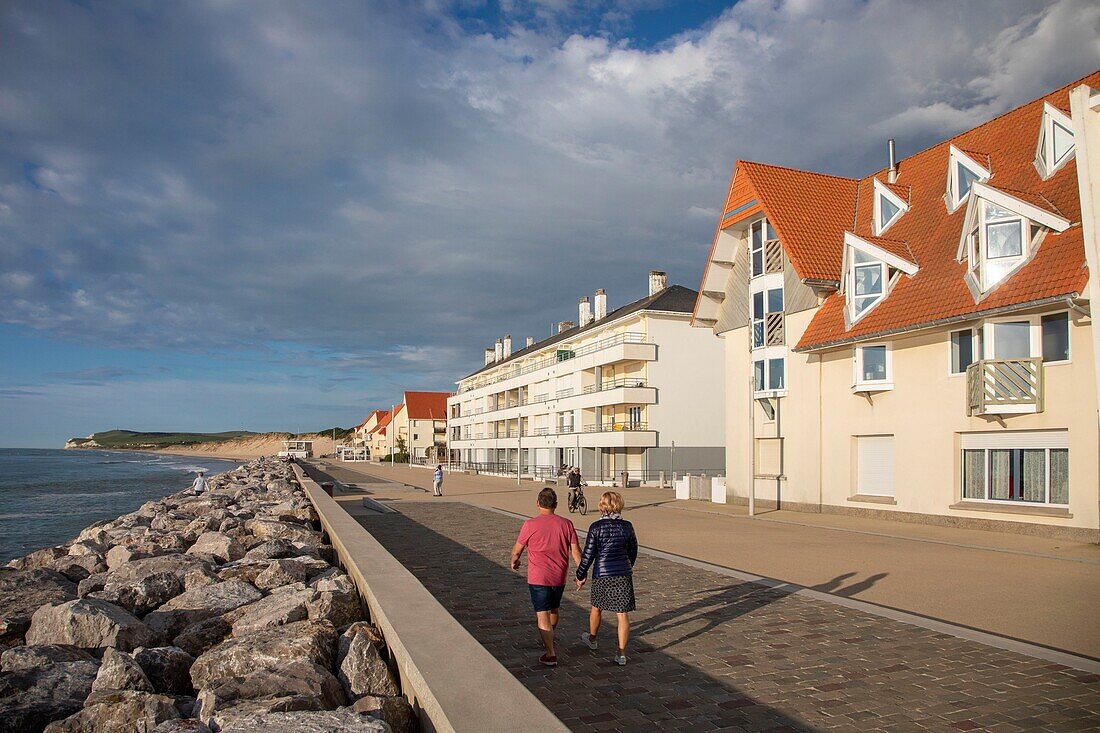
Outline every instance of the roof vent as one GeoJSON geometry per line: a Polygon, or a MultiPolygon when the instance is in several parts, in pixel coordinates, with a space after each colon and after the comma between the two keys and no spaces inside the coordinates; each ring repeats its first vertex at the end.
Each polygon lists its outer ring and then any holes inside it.
{"type": "Polygon", "coordinates": [[[570,329],[574,327],[575,323],[571,321],[562,321],[558,323],[558,333],[561,333],[570,329]]]}
{"type": "Polygon", "coordinates": [[[526,338],[526,347],[530,347],[534,345],[534,341],[533,337],[530,337],[530,336],[526,338]]]}
{"type": "Polygon", "coordinates": [[[897,177],[897,166],[895,148],[895,142],[892,138],[888,140],[888,153],[889,159],[888,182],[892,184],[896,183],[897,177]]]}
{"type": "Polygon", "coordinates": [[[494,362],[495,358],[494,348],[485,348],[485,365],[488,365],[494,362]]]}

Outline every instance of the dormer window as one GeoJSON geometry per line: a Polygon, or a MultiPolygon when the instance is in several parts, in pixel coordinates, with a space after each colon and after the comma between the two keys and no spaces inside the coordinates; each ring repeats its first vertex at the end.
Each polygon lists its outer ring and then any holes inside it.
{"type": "Polygon", "coordinates": [[[976,183],[973,190],[975,197],[968,206],[964,239],[960,246],[960,259],[964,245],[967,262],[967,273],[973,287],[980,293],[986,293],[1005,280],[1031,258],[1045,228],[1060,232],[1070,226],[1068,221],[1050,211],[1029,203],[983,183],[976,183]]]}
{"type": "Polygon", "coordinates": [[[947,198],[949,211],[955,211],[961,204],[965,202],[975,183],[987,181],[991,177],[991,172],[980,164],[972,157],[953,145],[949,149],[949,168],[947,198]]]}
{"type": "Polygon", "coordinates": [[[758,277],[768,272],[781,271],[781,257],[779,258],[780,270],[776,270],[775,263],[777,257],[781,252],[777,235],[770,222],[762,218],[751,225],[750,257],[751,261],[751,277],[758,277]]]}
{"type": "Polygon", "coordinates": [[[880,236],[902,216],[909,208],[909,204],[875,178],[874,183],[874,196],[873,229],[875,236],[880,236]]]}
{"type": "Polygon", "coordinates": [[[1046,180],[1074,156],[1075,144],[1071,119],[1060,110],[1044,102],[1044,107],[1035,164],[1042,178],[1046,180]]]}
{"type": "Polygon", "coordinates": [[[850,269],[851,274],[850,291],[852,295],[852,320],[855,321],[867,312],[885,296],[885,285],[887,277],[887,269],[885,263],[879,261],[859,250],[853,250],[853,265],[850,269]]]}

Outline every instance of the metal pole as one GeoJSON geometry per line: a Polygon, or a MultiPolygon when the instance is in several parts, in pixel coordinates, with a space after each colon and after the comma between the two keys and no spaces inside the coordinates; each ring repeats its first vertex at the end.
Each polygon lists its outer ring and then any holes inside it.
{"type": "Polygon", "coordinates": [[[670,466],[670,470],[672,477],[673,488],[675,489],[676,476],[675,471],[675,441],[671,441],[670,466]]]}
{"type": "Polygon", "coordinates": [[[522,418],[518,418],[517,439],[517,486],[519,486],[521,482],[522,468],[522,418]]]}
{"type": "Polygon", "coordinates": [[[394,432],[396,428],[395,419],[395,405],[391,405],[391,409],[389,431],[389,439],[391,451],[391,469],[393,469],[395,464],[394,451],[395,443],[394,432]]]}
{"type": "Polygon", "coordinates": [[[751,343],[752,336],[750,332],[750,365],[749,382],[750,398],[748,404],[749,437],[748,444],[749,451],[748,460],[748,478],[747,482],[748,500],[748,516],[752,518],[755,514],[755,418],[753,405],[754,401],[753,396],[755,392],[755,381],[754,374],[755,366],[752,361],[751,354],[751,343]]]}

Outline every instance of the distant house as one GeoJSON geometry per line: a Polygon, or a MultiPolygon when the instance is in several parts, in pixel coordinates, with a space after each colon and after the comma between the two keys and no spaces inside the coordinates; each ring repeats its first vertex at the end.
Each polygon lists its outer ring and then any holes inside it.
{"type": "Polygon", "coordinates": [[[443,454],[446,446],[447,411],[447,400],[451,393],[440,392],[405,391],[403,403],[396,408],[391,422],[395,437],[403,438],[411,458],[422,459],[443,454]]]}
{"type": "Polygon", "coordinates": [[[388,411],[375,409],[361,423],[354,428],[351,444],[355,448],[363,447],[367,448],[369,457],[370,440],[370,436],[384,415],[388,415],[388,411]]]}
{"type": "Polygon", "coordinates": [[[1096,251],[1092,195],[1081,196],[1079,181],[1096,191],[1096,162],[1078,172],[1077,116],[1071,120],[1071,88],[1100,86],[1099,72],[896,162],[890,145],[889,167],[860,178],[847,178],[741,160],[736,165],[695,308],[694,323],[724,337],[726,378],[728,499],[744,503],[749,495],[769,506],[1096,539],[1098,522],[1097,380],[1085,250],[1096,251]]]}

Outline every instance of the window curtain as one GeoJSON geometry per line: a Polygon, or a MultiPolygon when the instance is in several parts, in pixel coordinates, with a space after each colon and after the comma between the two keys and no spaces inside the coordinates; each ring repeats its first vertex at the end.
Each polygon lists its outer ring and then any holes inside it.
{"type": "Polygon", "coordinates": [[[970,499],[985,499],[985,450],[965,450],[963,458],[963,498],[970,499]]]}
{"type": "Polygon", "coordinates": [[[990,459],[989,498],[997,500],[1011,500],[1011,450],[990,450],[990,459]]]}
{"type": "Polygon", "coordinates": [[[1050,454],[1050,495],[1049,502],[1053,504],[1068,504],[1069,480],[1068,449],[1051,449],[1050,454]]]}
{"type": "Polygon", "coordinates": [[[1037,502],[1041,503],[1045,501],[1046,475],[1046,451],[1042,449],[1022,450],[1022,500],[1028,502],[1037,502]]]}

